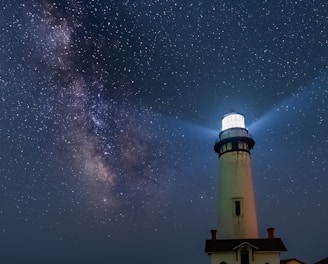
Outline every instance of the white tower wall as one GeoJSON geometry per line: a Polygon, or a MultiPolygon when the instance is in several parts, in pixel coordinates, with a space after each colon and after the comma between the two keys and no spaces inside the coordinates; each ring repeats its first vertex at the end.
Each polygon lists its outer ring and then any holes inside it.
{"type": "Polygon", "coordinates": [[[219,186],[219,236],[221,239],[252,238],[258,238],[258,231],[254,195],[252,179],[251,162],[249,153],[242,151],[235,151],[231,152],[227,152],[220,157],[219,168],[220,175],[219,186]]]}
{"type": "Polygon", "coordinates": [[[218,231],[218,237],[221,239],[258,238],[258,230],[252,176],[250,152],[254,145],[254,141],[245,128],[244,117],[236,113],[230,113],[222,119],[222,130],[216,143],[214,149],[219,155],[219,174],[218,212],[219,216],[218,231]]]}

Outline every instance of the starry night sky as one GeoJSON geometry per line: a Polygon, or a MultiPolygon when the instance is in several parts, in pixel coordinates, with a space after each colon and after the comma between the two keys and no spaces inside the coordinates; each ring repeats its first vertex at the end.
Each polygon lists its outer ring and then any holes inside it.
{"type": "Polygon", "coordinates": [[[220,130],[221,116],[233,110],[244,113],[249,131],[256,141],[252,156],[260,236],[266,237],[266,228],[273,225],[289,250],[281,258],[297,258],[310,264],[327,256],[328,186],[327,158],[328,154],[327,124],[328,72],[327,66],[328,10],[326,0],[243,0],[223,1],[133,0],[117,1],[93,0],[50,1],[46,0],[14,1],[4,0],[1,5],[0,28],[0,141],[0,263],[127,263],[190,264],[209,263],[210,259],[204,252],[205,240],[210,238],[210,229],[216,228],[217,214],[216,210],[218,158],[212,147],[220,130]]]}

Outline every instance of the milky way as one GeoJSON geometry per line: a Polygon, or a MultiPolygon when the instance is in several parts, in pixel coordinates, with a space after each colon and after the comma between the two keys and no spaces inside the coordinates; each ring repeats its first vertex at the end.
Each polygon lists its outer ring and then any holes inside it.
{"type": "Polygon", "coordinates": [[[256,142],[253,153],[254,171],[260,228],[264,230],[269,225],[276,225],[279,235],[287,237],[288,256],[312,262],[324,257],[325,250],[317,246],[308,256],[303,249],[312,246],[298,240],[296,232],[310,222],[318,228],[305,236],[322,242],[328,234],[323,232],[328,203],[327,162],[327,4],[323,1],[176,1],[172,0],[126,1],[55,1],[42,0],[38,1],[5,1],[2,6],[0,41],[1,148],[0,153],[1,191],[0,226],[6,246],[2,261],[44,263],[76,263],[82,260],[99,263],[115,262],[119,263],[138,262],[180,263],[182,259],[194,263],[208,261],[202,249],[209,229],[216,228],[216,155],[213,151],[213,144],[220,130],[220,117],[232,110],[243,113],[256,142]],[[15,248],[21,252],[21,257],[15,255],[15,248]],[[42,255],[34,249],[42,247],[42,255]],[[127,246],[132,255],[125,255],[127,246]],[[169,253],[163,256],[162,247],[169,253]],[[282,221],[280,215],[291,220],[282,221]],[[54,248],[62,254],[53,254],[54,248]]]}
{"type": "MultiPolygon", "coordinates": [[[[48,130],[53,138],[52,151],[47,153],[49,160],[61,157],[67,158],[69,172],[64,171],[68,181],[84,189],[84,199],[90,199],[92,206],[97,207],[102,204],[106,206],[106,210],[118,206],[126,206],[133,202],[139,201],[138,209],[145,206],[147,196],[153,193],[153,199],[157,197],[150,189],[166,180],[160,171],[161,159],[170,160],[162,154],[166,151],[165,134],[158,123],[159,115],[149,107],[144,107],[137,101],[140,91],[133,87],[133,81],[126,82],[130,71],[123,63],[117,61],[119,57],[111,59],[111,55],[117,56],[115,49],[122,51],[123,40],[121,36],[114,36],[112,43],[105,43],[104,39],[95,40],[100,37],[94,32],[89,32],[85,27],[81,28],[84,20],[81,4],[77,3],[68,4],[47,3],[43,2],[28,6],[24,4],[19,5],[20,12],[25,12],[26,24],[19,26],[25,29],[23,38],[35,42],[34,46],[27,45],[30,51],[22,60],[32,64],[28,66],[36,72],[43,67],[49,74],[47,80],[40,80],[44,76],[35,76],[37,82],[43,81],[40,87],[32,87],[28,99],[37,101],[27,102],[27,109],[31,103],[42,103],[36,119],[37,125],[44,124],[46,120],[51,126],[44,125],[44,130],[48,130]],[[85,34],[80,35],[79,30],[83,30],[85,34]]],[[[112,7],[106,6],[105,12],[112,12],[112,7]]],[[[112,18],[107,23],[107,27],[111,22],[112,18]]],[[[134,60],[139,61],[137,56],[134,60]]]]}

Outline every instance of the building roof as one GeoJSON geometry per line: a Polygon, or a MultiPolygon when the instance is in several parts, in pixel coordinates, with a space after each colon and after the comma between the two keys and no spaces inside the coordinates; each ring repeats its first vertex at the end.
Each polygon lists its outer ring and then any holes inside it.
{"type": "Polygon", "coordinates": [[[210,239],[212,240],[206,240],[205,252],[208,253],[223,252],[230,251],[234,251],[237,249],[246,245],[251,247],[256,251],[287,251],[287,250],[280,238],[276,238],[270,239],[264,238],[266,239],[230,239],[216,240],[210,239]]]}
{"type": "Polygon", "coordinates": [[[280,260],[280,264],[286,264],[290,263],[288,264],[294,263],[305,264],[304,262],[298,259],[294,258],[292,258],[288,259],[280,260]]]}
{"type": "Polygon", "coordinates": [[[315,263],[316,264],[328,264],[328,257],[325,258],[315,263]]]}

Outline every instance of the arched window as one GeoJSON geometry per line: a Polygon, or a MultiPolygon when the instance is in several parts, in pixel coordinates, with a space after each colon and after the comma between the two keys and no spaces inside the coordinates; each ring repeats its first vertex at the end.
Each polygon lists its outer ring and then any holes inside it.
{"type": "Polygon", "coordinates": [[[219,263],[221,264],[227,264],[227,263],[223,261],[221,262],[219,263]]]}

